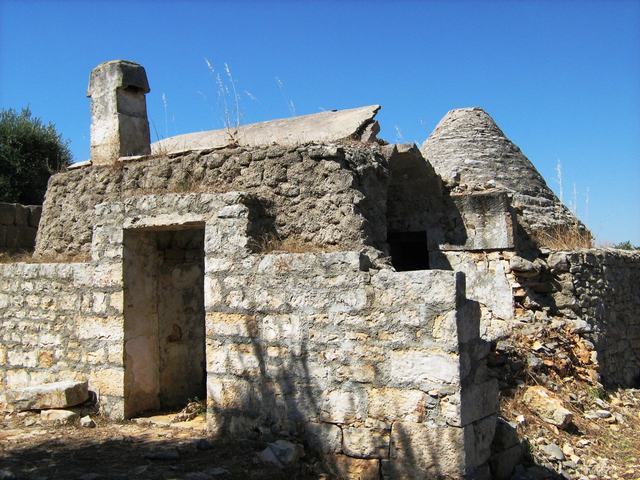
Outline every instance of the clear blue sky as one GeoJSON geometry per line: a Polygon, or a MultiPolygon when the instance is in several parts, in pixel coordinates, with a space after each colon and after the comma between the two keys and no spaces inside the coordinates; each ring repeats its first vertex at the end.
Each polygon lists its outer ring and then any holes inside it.
{"type": "Polygon", "coordinates": [[[578,214],[602,241],[616,242],[628,240],[640,245],[640,1],[397,1],[255,2],[158,1],[0,1],[0,108],[20,108],[27,105],[43,120],[54,122],[70,143],[76,162],[89,158],[89,104],[85,94],[90,69],[103,61],[121,58],[144,64],[152,90],[147,99],[153,139],[185,132],[223,127],[216,86],[203,58],[208,58],[219,72],[226,61],[242,94],[243,124],[291,115],[288,100],[292,101],[298,114],[377,103],[384,105],[379,117],[386,140],[421,143],[449,108],[480,105],[490,113],[505,132],[524,151],[558,194],[555,170],[558,158],[563,167],[565,203],[570,203],[575,183],[578,214]],[[589,189],[588,218],[584,202],[589,189]],[[166,118],[162,95],[166,98],[166,118]]]}

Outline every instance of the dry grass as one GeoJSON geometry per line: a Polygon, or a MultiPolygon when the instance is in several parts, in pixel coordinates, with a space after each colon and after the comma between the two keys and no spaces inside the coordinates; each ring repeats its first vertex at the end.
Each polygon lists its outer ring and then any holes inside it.
{"type": "Polygon", "coordinates": [[[637,412],[640,402],[640,391],[634,389],[606,391],[598,381],[598,367],[591,357],[591,349],[581,336],[566,327],[561,329],[545,329],[536,334],[516,333],[512,338],[515,353],[520,360],[535,357],[542,363],[538,368],[532,368],[527,360],[523,363],[516,361],[522,368],[511,378],[512,386],[501,391],[501,415],[509,421],[518,424],[517,430],[519,438],[528,440],[531,446],[531,453],[537,458],[545,456],[540,453],[541,444],[552,442],[561,447],[569,446],[581,460],[581,470],[590,469],[588,461],[606,459],[611,478],[640,479],[640,438],[637,434],[640,430],[640,416],[637,412]],[[572,425],[564,431],[543,420],[522,400],[526,387],[532,385],[541,385],[554,393],[573,414],[572,425]],[[609,410],[622,421],[604,418],[587,418],[586,412],[603,408],[609,410]],[[524,423],[516,421],[519,415],[524,416],[524,423]],[[545,345],[554,345],[553,349],[545,345]]]}
{"type": "Polygon", "coordinates": [[[341,249],[336,245],[325,245],[319,244],[302,239],[298,237],[288,237],[283,239],[274,234],[268,234],[261,237],[255,241],[255,251],[261,253],[267,254],[272,253],[325,253],[337,251],[341,249]]]}
{"type": "Polygon", "coordinates": [[[554,250],[570,250],[586,248],[593,248],[593,238],[591,234],[582,224],[577,223],[568,227],[563,225],[559,225],[555,227],[537,232],[532,237],[539,247],[545,247],[554,250]]]}

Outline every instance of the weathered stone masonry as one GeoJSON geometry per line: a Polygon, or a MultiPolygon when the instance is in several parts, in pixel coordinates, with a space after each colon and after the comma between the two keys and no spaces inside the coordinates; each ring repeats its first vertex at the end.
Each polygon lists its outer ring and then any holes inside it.
{"type": "Polygon", "coordinates": [[[370,261],[359,252],[259,255],[251,252],[250,217],[251,196],[232,194],[175,194],[142,196],[96,206],[91,264],[42,264],[1,266],[3,277],[17,291],[24,291],[33,276],[33,295],[3,297],[3,316],[8,327],[1,336],[4,348],[12,351],[3,380],[8,388],[60,378],[88,378],[106,413],[118,417],[146,408],[130,390],[141,388],[134,382],[141,349],[128,332],[123,279],[124,232],[140,232],[202,225],[205,230],[205,310],[208,423],[213,431],[238,433],[259,425],[306,435],[309,443],[330,456],[337,469],[347,472],[354,462],[377,473],[380,467],[392,478],[431,474],[456,476],[483,467],[488,457],[496,411],[496,387],[482,366],[488,347],[479,339],[477,312],[463,299],[463,280],[453,272],[435,271],[398,272],[369,269],[370,261]],[[29,304],[35,307],[28,316],[23,314],[29,304]],[[23,338],[24,331],[32,331],[32,337],[23,338]]]}
{"type": "Polygon", "coordinates": [[[27,206],[19,204],[9,203],[0,203],[0,250],[33,250],[35,243],[37,230],[42,210],[42,206],[27,206]]]}

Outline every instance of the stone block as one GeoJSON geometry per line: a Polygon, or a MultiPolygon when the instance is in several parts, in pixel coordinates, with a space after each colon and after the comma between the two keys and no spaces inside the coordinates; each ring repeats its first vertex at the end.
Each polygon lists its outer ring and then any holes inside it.
{"type": "Polygon", "coordinates": [[[255,397],[252,384],[247,380],[233,377],[225,378],[209,375],[207,378],[207,400],[208,406],[219,411],[229,410],[244,411],[251,410],[256,407],[255,397]]]}
{"type": "Polygon", "coordinates": [[[20,204],[15,204],[15,217],[14,224],[17,226],[29,226],[29,212],[28,207],[20,204]]]}
{"type": "Polygon", "coordinates": [[[16,204],[6,203],[0,203],[0,225],[15,225],[15,220],[16,204]]]}
{"type": "Polygon", "coordinates": [[[363,426],[356,427],[351,426],[343,428],[343,452],[347,455],[358,458],[387,458],[389,451],[389,431],[363,426]]]}
{"type": "Polygon", "coordinates": [[[101,395],[106,395],[118,397],[123,396],[124,386],[124,368],[102,368],[91,373],[90,378],[91,387],[101,395]]]}
{"type": "Polygon", "coordinates": [[[208,312],[206,315],[206,328],[207,336],[217,336],[221,335],[226,336],[257,337],[257,325],[255,315],[238,314],[234,313],[208,312]]]}
{"type": "Polygon", "coordinates": [[[417,422],[421,422],[425,417],[427,405],[429,404],[429,396],[425,393],[421,391],[396,388],[371,388],[368,393],[368,416],[375,419],[392,421],[402,419],[417,422]]]}
{"type": "Polygon", "coordinates": [[[388,373],[390,380],[393,384],[411,386],[419,386],[424,390],[428,390],[437,385],[444,383],[459,383],[459,362],[457,356],[418,350],[390,351],[389,358],[383,367],[388,373]]]}
{"type": "Polygon", "coordinates": [[[342,451],[342,431],[340,427],[336,425],[328,423],[318,423],[310,422],[305,425],[305,440],[312,450],[322,453],[336,453],[342,451]]]}
{"type": "Polygon", "coordinates": [[[464,441],[464,432],[462,428],[433,426],[425,423],[403,422],[395,422],[392,427],[391,438],[390,461],[383,464],[383,474],[385,478],[402,479],[429,478],[463,478],[465,472],[464,441]]]}
{"type": "Polygon", "coordinates": [[[542,386],[533,386],[527,388],[523,396],[523,402],[544,421],[560,428],[566,428],[571,422],[574,415],[564,407],[562,401],[542,386]]]}
{"type": "Polygon", "coordinates": [[[344,424],[362,420],[366,417],[367,407],[367,396],[365,390],[360,389],[356,390],[335,390],[328,393],[324,398],[321,410],[321,416],[322,420],[332,423],[344,424]]]}
{"type": "Polygon", "coordinates": [[[5,247],[9,249],[14,249],[20,247],[19,242],[19,238],[20,228],[16,226],[12,225],[8,225],[4,227],[5,233],[5,247]]]}
{"type": "Polygon", "coordinates": [[[465,228],[464,236],[466,240],[464,245],[444,246],[444,249],[455,248],[462,248],[469,250],[514,249],[514,216],[511,210],[510,201],[506,192],[499,191],[468,194],[456,194],[451,196],[453,202],[458,210],[465,228]]]}
{"type": "Polygon", "coordinates": [[[7,402],[18,410],[45,409],[59,409],[77,405],[84,402],[89,398],[87,382],[66,381],[52,383],[11,390],[7,391],[7,402]]]}
{"type": "Polygon", "coordinates": [[[78,414],[72,411],[57,409],[53,409],[51,410],[42,410],[40,414],[41,420],[44,422],[56,424],[61,425],[68,424],[72,424],[79,416],[78,414]]]}
{"type": "Polygon", "coordinates": [[[465,463],[465,467],[467,471],[471,470],[486,464],[489,459],[491,452],[492,441],[495,433],[496,414],[482,419],[464,427],[464,437],[465,445],[464,449],[465,463]]]}
{"type": "Polygon", "coordinates": [[[325,462],[332,475],[336,478],[348,480],[379,480],[380,476],[380,462],[376,459],[359,459],[340,454],[330,455],[325,457],[325,462]]]}

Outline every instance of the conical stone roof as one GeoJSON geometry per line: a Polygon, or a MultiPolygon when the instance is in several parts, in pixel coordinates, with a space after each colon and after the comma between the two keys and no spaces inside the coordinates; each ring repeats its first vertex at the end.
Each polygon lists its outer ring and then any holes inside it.
{"type": "Polygon", "coordinates": [[[464,192],[483,191],[495,189],[507,191],[512,194],[512,205],[518,213],[518,222],[530,236],[535,236],[540,230],[549,231],[564,227],[582,226],[577,219],[560,201],[547,185],[544,179],[520,149],[507,138],[491,117],[482,109],[476,107],[457,109],[449,111],[421,147],[422,154],[453,192],[464,192]]]}

